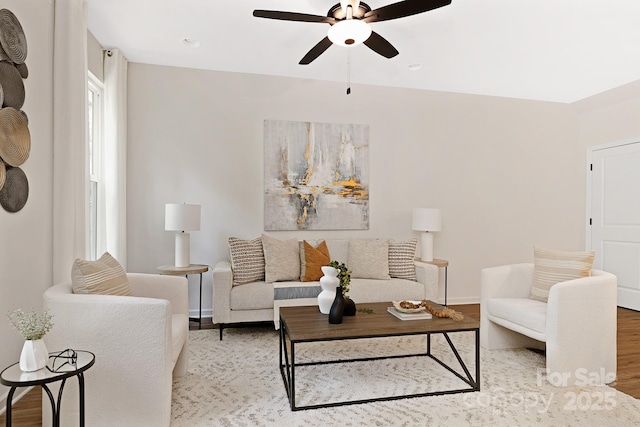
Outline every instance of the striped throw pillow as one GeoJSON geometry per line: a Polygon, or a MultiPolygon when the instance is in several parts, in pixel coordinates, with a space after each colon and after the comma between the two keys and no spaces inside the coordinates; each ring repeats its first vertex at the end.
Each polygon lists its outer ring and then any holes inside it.
{"type": "Polygon", "coordinates": [[[71,273],[73,293],[80,294],[95,294],[129,296],[133,294],[125,272],[119,262],[112,257],[107,251],[97,261],[91,261],[76,259],[73,264],[71,273]]]}
{"type": "Polygon", "coordinates": [[[391,240],[389,243],[389,251],[388,255],[389,263],[389,273],[390,277],[394,278],[409,279],[407,280],[417,281],[414,262],[417,243],[416,237],[405,241],[397,241],[391,240]]]}
{"type": "Polygon", "coordinates": [[[533,284],[531,289],[530,298],[541,301],[547,302],[550,289],[554,284],[583,277],[590,277],[595,254],[594,251],[574,252],[561,251],[541,248],[536,246],[534,249],[534,273],[533,284]]]}
{"type": "Polygon", "coordinates": [[[228,238],[229,246],[229,251],[233,276],[233,285],[235,286],[253,282],[265,280],[265,261],[262,241],[261,237],[251,240],[244,240],[233,237],[228,238]]]}

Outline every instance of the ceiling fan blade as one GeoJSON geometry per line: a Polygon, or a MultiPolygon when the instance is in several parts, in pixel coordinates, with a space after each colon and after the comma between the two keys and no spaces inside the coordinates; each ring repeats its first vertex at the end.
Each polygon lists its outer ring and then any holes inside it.
{"type": "Polygon", "coordinates": [[[309,22],[326,23],[333,24],[337,22],[336,18],[331,17],[314,15],[299,13],[278,11],[264,10],[253,10],[253,16],[256,17],[281,20],[304,22],[309,22]]]}
{"type": "Polygon", "coordinates": [[[370,37],[363,43],[377,53],[387,58],[391,58],[395,56],[399,53],[388,41],[377,33],[376,32],[372,32],[370,37]]]}
{"type": "Polygon", "coordinates": [[[390,20],[409,16],[425,12],[451,4],[451,0],[405,0],[375,9],[370,11],[365,14],[362,20],[369,23],[390,20]]]}
{"type": "Polygon", "coordinates": [[[300,60],[299,65],[308,65],[313,61],[325,51],[333,44],[327,36],[317,44],[300,60]]]}

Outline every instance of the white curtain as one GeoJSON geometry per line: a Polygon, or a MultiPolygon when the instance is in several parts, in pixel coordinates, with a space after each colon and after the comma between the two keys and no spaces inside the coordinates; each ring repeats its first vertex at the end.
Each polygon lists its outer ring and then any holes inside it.
{"type": "Polygon", "coordinates": [[[86,139],[87,83],[87,37],[86,10],[83,0],[55,0],[54,9],[53,97],[53,277],[54,283],[70,280],[70,272],[74,258],[87,258],[88,238],[87,228],[89,196],[86,139]]]}
{"type": "Polygon", "coordinates": [[[126,171],[127,129],[127,59],[116,49],[104,50],[104,84],[105,106],[105,135],[104,148],[105,172],[104,176],[106,209],[106,248],[121,264],[126,272],[126,171]]]}

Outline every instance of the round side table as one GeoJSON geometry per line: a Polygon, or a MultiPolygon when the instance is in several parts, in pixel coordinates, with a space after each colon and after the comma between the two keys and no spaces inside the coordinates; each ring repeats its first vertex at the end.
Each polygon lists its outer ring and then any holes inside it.
{"type": "Polygon", "coordinates": [[[32,372],[23,372],[20,368],[18,362],[12,365],[3,370],[0,374],[0,383],[10,387],[6,402],[6,427],[12,426],[11,408],[13,396],[16,388],[39,385],[45,390],[50,400],[52,411],[52,423],[54,427],[60,427],[60,408],[62,396],[66,379],[74,376],[78,377],[79,389],[80,426],[84,426],[84,414],[85,410],[84,397],[84,372],[90,368],[95,362],[95,355],[88,351],[76,350],[77,359],[75,365],[64,364],[54,372],[51,371],[57,367],[52,365],[52,356],[56,356],[60,352],[54,352],[49,354],[50,357],[45,368],[32,372]],[[62,381],[56,402],[47,384],[57,381],[62,381]]]}
{"type": "Polygon", "coordinates": [[[160,274],[165,275],[170,275],[185,276],[188,280],[188,275],[193,274],[200,274],[199,291],[199,318],[190,317],[189,321],[197,321],[200,329],[201,329],[202,313],[202,275],[208,271],[209,269],[208,265],[196,264],[191,264],[185,267],[180,267],[168,265],[156,267],[160,274]]]}

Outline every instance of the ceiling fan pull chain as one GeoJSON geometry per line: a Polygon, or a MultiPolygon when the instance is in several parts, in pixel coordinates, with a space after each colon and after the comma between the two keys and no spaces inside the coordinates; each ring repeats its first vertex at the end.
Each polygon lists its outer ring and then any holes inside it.
{"type": "Polygon", "coordinates": [[[346,93],[348,96],[351,92],[350,83],[350,49],[347,49],[347,89],[346,93]]]}

